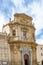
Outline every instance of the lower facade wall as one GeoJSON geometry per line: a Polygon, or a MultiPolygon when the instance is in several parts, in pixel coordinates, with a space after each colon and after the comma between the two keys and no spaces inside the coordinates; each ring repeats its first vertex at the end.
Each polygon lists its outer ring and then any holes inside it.
{"type": "Polygon", "coordinates": [[[0,54],[0,64],[3,65],[25,65],[25,63],[23,59],[25,59],[23,57],[25,56],[22,56],[22,55],[27,54],[28,56],[28,52],[29,54],[31,49],[31,54],[29,55],[30,57],[29,59],[32,59],[28,62],[30,62],[30,65],[35,65],[36,63],[36,50],[34,48],[30,48],[32,47],[27,44],[24,44],[20,43],[22,44],[17,43],[19,44],[15,44],[13,45],[12,43],[8,49],[8,45],[6,49],[4,46],[1,50],[0,48],[1,53],[0,54]],[[32,54],[32,55],[31,57],[30,55],[32,54]],[[9,52],[9,50],[10,50],[10,51],[9,52]],[[24,54],[22,54],[22,53],[23,53],[24,54]]]}
{"type": "MultiPolygon", "coordinates": [[[[22,65],[22,63],[20,62],[12,62],[6,61],[2,61],[1,60],[0,65],[22,65]]],[[[34,63],[32,63],[32,65],[37,65],[34,63]]],[[[24,63],[24,65],[25,65],[25,64],[24,63]]]]}

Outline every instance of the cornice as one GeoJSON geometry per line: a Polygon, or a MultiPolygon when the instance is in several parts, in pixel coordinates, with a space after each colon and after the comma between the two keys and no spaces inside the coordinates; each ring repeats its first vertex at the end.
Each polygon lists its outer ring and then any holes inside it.
{"type": "Polygon", "coordinates": [[[16,13],[15,15],[14,13],[14,17],[19,17],[28,19],[32,20],[32,17],[27,15],[23,13],[19,14],[20,13],[16,13]]]}

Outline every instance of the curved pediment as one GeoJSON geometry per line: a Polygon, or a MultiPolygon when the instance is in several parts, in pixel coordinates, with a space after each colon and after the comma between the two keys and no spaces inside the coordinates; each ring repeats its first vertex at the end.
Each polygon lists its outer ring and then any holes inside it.
{"type": "Polygon", "coordinates": [[[16,13],[15,15],[14,13],[14,17],[19,17],[28,19],[32,20],[32,17],[29,16],[23,13],[19,14],[20,13],[16,13]]]}

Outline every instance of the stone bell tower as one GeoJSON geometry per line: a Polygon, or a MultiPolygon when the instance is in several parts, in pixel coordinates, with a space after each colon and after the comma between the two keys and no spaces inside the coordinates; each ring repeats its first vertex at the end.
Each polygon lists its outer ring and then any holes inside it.
{"type": "Polygon", "coordinates": [[[35,29],[33,24],[32,23],[32,17],[29,16],[23,13],[21,14],[16,13],[14,16],[14,20],[12,21],[10,20],[8,24],[5,25],[3,29],[5,30],[3,31],[6,31],[5,27],[9,30],[5,33],[7,33],[7,37],[8,43],[10,46],[10,54],[11,56],[10,65],[35,65],[37,60],[36,57],[36,47],[37,45],[35,41],[35,29]]]}

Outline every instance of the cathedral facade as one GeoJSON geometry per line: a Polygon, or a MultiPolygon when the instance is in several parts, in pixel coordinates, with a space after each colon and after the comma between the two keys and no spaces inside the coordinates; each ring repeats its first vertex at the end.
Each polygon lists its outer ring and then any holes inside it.
{"type": "Polygon", "coordinates": [[[32,17],[29,16],[23,13],[21,14],[16,13],[14,16],[14,20],[13,21],[9,20],[9,23],[5,25],[3,25],[2,32],[0,32],[0,64],[3,65],[1,64],[6,65],[36,65],[37,60],[36,53],[36,47],[37,45],[35,39],[35,28],[33,24],[32,23],[32,17]]]}

